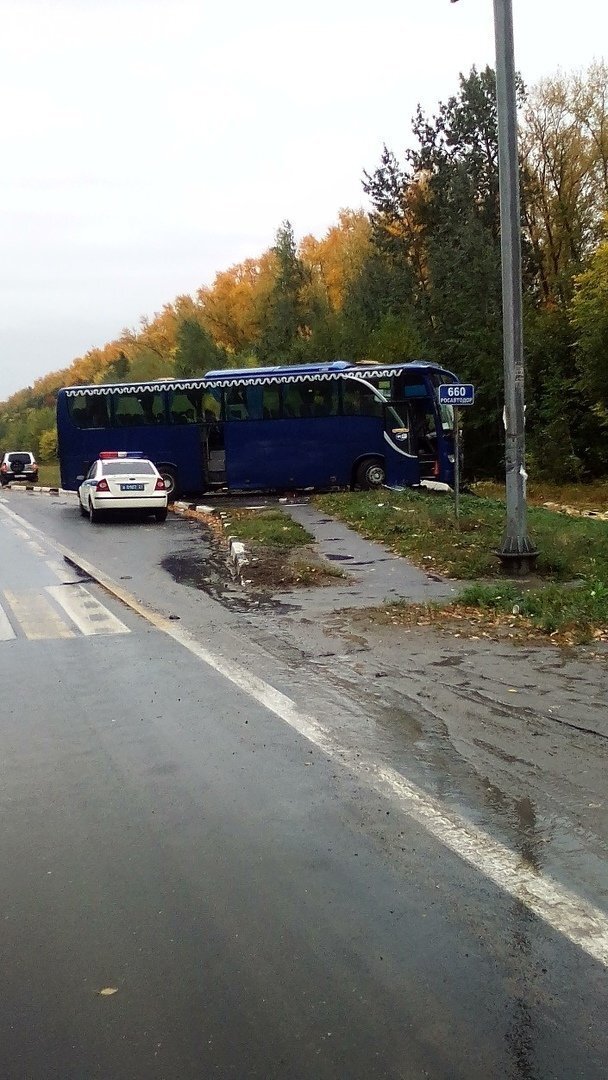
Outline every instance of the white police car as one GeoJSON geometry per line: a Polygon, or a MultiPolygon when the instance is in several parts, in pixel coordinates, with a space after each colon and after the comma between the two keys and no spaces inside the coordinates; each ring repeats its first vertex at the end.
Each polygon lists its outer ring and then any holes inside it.
{"type": "Polygon", "coordinates": [[[92,465],[78,490],[81,514],[88,517],[92,523],[98,522],[106,511],[148,511],[159,523],[166,520],[168,499],[164,481],[154,464],[138,452],[107,451],[99,454],[98,458],[92,465]]]}

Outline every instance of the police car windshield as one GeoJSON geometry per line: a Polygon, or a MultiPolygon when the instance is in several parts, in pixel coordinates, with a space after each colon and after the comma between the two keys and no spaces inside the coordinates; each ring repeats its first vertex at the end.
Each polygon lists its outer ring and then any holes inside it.
{"type": "Polygon", "coordinates": [[[155,470],[149,461],[138,459],[123,459],[121,460],[106,460],[102,462],[102,472],[107,475],[153,475],[155,470]]]}

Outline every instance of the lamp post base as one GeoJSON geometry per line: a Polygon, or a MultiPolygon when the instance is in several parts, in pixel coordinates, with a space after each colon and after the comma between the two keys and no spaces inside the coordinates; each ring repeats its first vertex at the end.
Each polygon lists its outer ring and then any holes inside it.
{"type": "Polygon", "coordinates": [[[539,550],[533,548],[531,543],[524,541],[523,550],[518,550],[509,547],[505,544],[502,549],[495,551],[496,556],[500,559],[502,571],[508,576],[515,577],[524,577],[535,569],[536,561],[539,555],[539,550]]]}

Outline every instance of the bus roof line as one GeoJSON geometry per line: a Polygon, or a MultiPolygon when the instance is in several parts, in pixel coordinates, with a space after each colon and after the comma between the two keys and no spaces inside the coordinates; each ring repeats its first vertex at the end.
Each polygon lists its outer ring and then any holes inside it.
{"type": "Polygon", "coordinates": [[[61,391],[71,398],[85,392],[88,396],[105,396],[113,392],[134,393],[174,390],[181,391],[251,385],[268,385],[324,382],[332,379],[355,378],[365,382],[369,378],[388,378],[400,371],[416,369],[430,369],[453,376],[447,369],[430,361],[412,361],[399,364],[381,366],[345,365],[340,367],[332,365],[311,365],[307,367],[248,369],[242,369],[231,374],[226,371],[210,372],[196,379],[182,380],[165,380],[136,383],[95,384],[65,387],[61,391]]]}

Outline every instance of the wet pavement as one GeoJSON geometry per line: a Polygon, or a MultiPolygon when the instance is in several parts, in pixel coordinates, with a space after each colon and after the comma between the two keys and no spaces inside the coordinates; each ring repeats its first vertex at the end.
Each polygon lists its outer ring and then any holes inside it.
{"type": "Polygon", "coordinates": [[[608,911],[608,816],[605,779],[608,760],[608,676],[605,664],[587,662],[585,650],[563,650],[447,638],[431,632],[370,624],[364,613],[365,604],[386,598],[386,585],[402,593],[409,572],[396,557],[382,557],[373,573],[367,565],[369,549],[348,548],[350,532],[325,519],[312,522],[310,508],[290,507],[310,530],[318,528],[331,552],[361,565],[354,567],[350,609],[336,612],[331,606],[332,592],[340,609],[349,586],[275,594],[260,602],[231,577],[222,546],[197,523],[172,517],[162,529],[154,525],[119,525],[97,530],[78,518],[69,497],[52,500],[19,494],[10,503],[49,533],[82,552],[152,608],[176,619],[199,639],[238,660],[324,719],[355,751],[389,764],[510,846],[533,870],[548,874],[608,911]]]}
{"type": "MultiPolygon", "coordinates": [[[[92,620],[82,633],[50,626],[39,639],[40,624],[15,616],[42,599],[80,587],[56,560],[48,543],[0,512],[0,546],[11,554],[0,575],[0,596],[10,609],[14,636],[0,643],[2,766],[0,833],[3,1003],[0,1019],[0,1075],[8,1080],[194,1080],[210,1076],[254,1080],[428,1080],[551,1077],[599,1080],[606,1047],[600,1021],[608,1003],[600,964],[444,847],[402,809],[279,719],[277,715],[192,652],[90,583],[86,603],[120,625],[107,634],[92,620]]],[[[141,555],[154,532],[120,526],[115,538],[138,537],[141,555]]]]}

